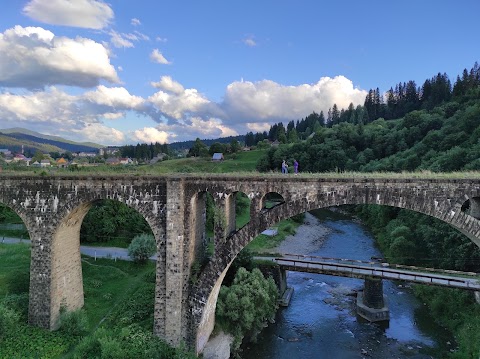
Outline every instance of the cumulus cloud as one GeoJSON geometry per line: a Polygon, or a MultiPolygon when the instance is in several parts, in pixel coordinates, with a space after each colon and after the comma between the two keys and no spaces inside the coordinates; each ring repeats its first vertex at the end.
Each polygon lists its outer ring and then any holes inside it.
{"type": "Polygon", "coordinates": [[[110,6],[103,1],[95,0],[31,0],[23,9],[24,14],[35,20],[45,23],[55,25],[62,25],[76,27],[96,29],[102,29],[108,26],[114,17],[114,13],[110,6]]]}
{"type": "Polygon", "coordinates": [[[285,86],[269,80],[264,80],[256,82],[234,82],[227,86],[223,102],[221,106],[228,115],[225,119],[227,123],[250,122],[287,121],[303,118],[314,111],[326,113],[335,103],[340,108],[347,108],[350,103],[359,104],[363,103],[367,92],[354,87],[352,82],[343,76],[338,76],[334,78],[324,77],[314,84],[304,84],[296,86],[285,86]]]}
{"type": "Polygon", "coordinates": [[[158,49],[154,49],[150,55],[150,59],[154,62],[161,64],[171,64],[162,54],[158,49]]]}
{"type": "Polygon", "coordinates": [[[45,91],[39,91],[21,95],[9,93],[0,93],[0,126],[5,127],[18,126],[19,124],[48,134],[53,128],[56,135],[65,134],[67,138],[71,138],[95,141],[102,143],[111,143],[100,141],[108,138],[108,134],[112,135],[111,141],[118,143],[126,139],[122,132],[103,125],[102,120],[114,120],[125,116],[126,111],[137,111],[141,113],[144,100],[140,97],[131,95],[123,88],[108,88],[100,85],[96,90],[74,96],[66,93],[54,87],[50,87],[45,91]]]}
{"type": "Polygon", "coordinates": [[[175,94],[180,94],[184,92],[184,87],[179,83],[175,81],[169,76],[162,76],[159,82],[150,82],[153,87],[161,89],[165,91],[174,93],[175,94]]]}
{"type": "Polygon", "coordinates": [[[159,36],[157,36],[156,39],[156,41],[161,42],[167,42],[168,40],[167,38],[163,38],[159,36]]]}
{"type": "Polygon", "coordinates": [[[111,65],[107,49],[101,44],[89,39],[79,37],[72,39],[65,37],[57,37],[51,32],[38,27],[26,27],[16,26],[0,34],[0,86],[7,87],[22,87],[30,89],[41,89],[48,85],[58,84],[83,87],[92,87],[98,85],[101,79],[114,83],[120,82],[114,67],[111,65]]]}
{"type": "Polygon", "coordinates": [[[135,139],[141,142],[148,143],[153,143],[157,142],[163,144],[168,142],[169,137],[173,137],[172,135],[164,131],[161,131],[155,128],[151,127],[145,127],[142,129],[136,130],[133,134],[135,139]]]}
{"type": "Polygon", "coordinates": [[[67,126],[74,125],[78,117],[78,108],[75,103],[75,97],[53,88],[46,92],[37,92],[26,95],[19,95],[8,93],[0,93],[0,118],[4,122],[18,123],[21,122],[41,122],[53,124],[55,127],[59,124],[67,126]]]}
{"type": "Polygon", "coordinates": [[[75,135],[76,138],[82,139],[88,141],[92,141],[96,143],[108,145],[120,145],[125,144],[126,139],[124,133],[118,130],[104,125],[100,123],[87,123],[84,127],[80,128],[76,128],[71,130],[75,135]]]}
{"type": "Polygon", "coordinates": [[[144,99],[141,97],[132,95],[123,87],[111,87],[111,88],[101,85],[100,84],[95,91],[91,91],[84,94],[81,98],[91,103],[104,106],[115,109],[133,109],[138,108],[144,103],[144,99]]]}
{"type": "Polygon", "coordinates": [[[178,120],[184,119],[191,116],[208,117],[216,117],[221,115],[221,111],[216,104],[210,101],[195,89],[186,89],[182,92],[174,93],[171,92],[159,91],[148,98],[148,101],[153,104],[158,111],[167,118],[178,120]]]}
{"type": "Polygon", "coordinates": [[[154,138],[163,139],[164,135],[166,142],[182,141],[189,140],[199,137],[200,138],[218,138],[222,137],[235,136],[239,134],[238,132],[224,125],[220,119],[212,118],[206,120],[198,117],[192,117],[187,121],[177,121],[179,122],[169,124],[165,123],[160,123],[154,128],[145,128],[134,132],[134,140],[147,140],[152,143],[154,138]]]}
{"type": "Polygon", "coordinates": [[[132,18],[131,21],[131,25],[136,26],[141,25],[141,21],[140,20],[136,18],[132,18]]]}

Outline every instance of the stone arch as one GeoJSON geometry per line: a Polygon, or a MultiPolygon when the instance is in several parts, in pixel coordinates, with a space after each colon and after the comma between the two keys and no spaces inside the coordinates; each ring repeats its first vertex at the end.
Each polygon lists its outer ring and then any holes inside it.
{"type": "Polygon", "coordinates": [[[430,189],[426,190],[409,185],[400,190],[393,185],[389,186],[388,182],[380,184],[364,185],[344,180],[326,185],[322,183],[313,183],[309,187],[296,190],[287,190],[280,184],[276,190],[267,192],[257,193],[260,200],[255,202],[258,208],[252,208],[253,219],[243,228],[232,236],[231,240],[225,243],[219,250],[224,256],[215,258],[216,262],[211,264],[202,274],[199,285],[194,288],[191,305],[194,312],[193,325],[198,327],[202,333],[196,337],[196,349],[201,352],[204,335],[203,331],[211,327],[206,325],[208,314],[212,315],[212,306],[216,304],[217,291],[226,270],[239,252],[254,238],[264,230],[281,220],[315,209],[350,204],[372,204],[383,205],[407,209],[433,217],[449,224],[468,236],[475,243],[480,247],[480,221],[461,210],[466,194],[460,190],[454,193],[447,187],[443,192],[435,193],[430,189]],[[263,207],[265,195],[270,192],[281,193],[285,201],[267,209],[263,207]],[[201,293],[209,300],[202,303],[195,297],[201,293]],[[209,307],[209,311],[204,310],[206,302],[209,307]]]}
{"type": "MultiPolygon", "coordinates": [[[[146,221],[154,234],[158,249],[162,238],[158,236],[163,234],[163,231],[148,213],[145,213],[144,207],[136,205],[136,203],[96,193],[77,198],[56,215],[57,223],[52,228],[50,247],[50,262],[49,309],[49,319],[48,328],[57,329],[60,311],[62,307],[69,311],[73,311],[82,308],[84,303],[83,282],[80,248],[80,231],[83,220],[94,203],[105,200],[113,200],[124,204],[139,213],[146,221]]],[[[157,277],[159,272],[164,273],[164,268],[159,269],[164,263],[160,254],[157,263],[157,277]]],[[[45,247],[41,245],[40,250],[45,247]]]]}
{"type": "Polygon", "coordinates": [[[277,192],[267,192],[262,198],[261,201],[262,206],[262,210],[269,210],[273,208],[284,204],[285,202],[284,196],[277,192]]]}

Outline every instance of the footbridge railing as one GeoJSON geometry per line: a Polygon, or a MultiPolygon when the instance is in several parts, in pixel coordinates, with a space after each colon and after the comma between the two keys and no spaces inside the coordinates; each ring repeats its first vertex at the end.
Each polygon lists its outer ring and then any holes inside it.
{"type": "Polygon", "coordinates": [[[288,254],[275,257],[261,257],[265,260],[271,260],[277,263],[282,268],[287,270],[357,278],[375,277],[384,279],[408,281],[417,283],[463,289],[474,291],[480,291],[480,274],[472,272],[464,272],[412,266],[398,265],[392,265],[384,262],[355,260],[323,257],[306,255],[288,254]]]}

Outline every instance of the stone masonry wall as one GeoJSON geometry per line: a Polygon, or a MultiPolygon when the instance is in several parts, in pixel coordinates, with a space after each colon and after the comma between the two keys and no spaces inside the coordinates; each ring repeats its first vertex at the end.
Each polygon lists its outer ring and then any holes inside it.
{"type": "Polygon", "coordinates": [[[133,208],[143,215],[151,227],[157,244],[154,332],[175,346],[185,341],[200,353],[213,328],[216,300],[225,272],[237,254],[259,233],[283,219],[314,209],[347,204],[377,204],[409,209],[438,218],[458,229],[480,246],[480,223],[474,212],[468,213],[461,208],[467,202],[474,203],[480,196],[480,180],[460,179],[433,180],[425,179],[332,178],[268,175],[261,177],[214,175],[203,177],[184,175],[175,176],[63,177],[10,177],[2,175],[0,179],[0,200],[18,213],[25,223],[32,241],[30,288],[29,320],[32,324],[47,328],[54,327],[60,306],[64,304],[70,308],[81,307],[83,299],[81,267],[79,261],[79,228],[88,207],[95,201],[105,199],[117,200],[133,208]],[[199,194],[206,192],[212,195],[217,206],[224,211],[226,229],[216,224],[215,237],[215,253],[193,284],[190,280],[190,267],[203,238],[205,221],[196,217],[205,215],[199,194]],[[251,199],[250,222],[238,231],[232,230],[234,198],[236,192],[244,192],[251,199]],[[268,210],[261,210],[265,193],[274,192],[284,197],[285,203],[268,210]]]}

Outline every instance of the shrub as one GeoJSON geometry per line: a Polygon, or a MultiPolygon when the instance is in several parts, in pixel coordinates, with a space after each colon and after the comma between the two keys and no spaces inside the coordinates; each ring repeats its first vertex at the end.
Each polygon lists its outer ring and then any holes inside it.
{"type": "Polygon", "coordinates": [[[73,337],[80,337],[85,336],[88,332],[88,319],[86,314],[84,310],[80,310],[69,312],[62,308],[60,316],[60,331],[64,332],[73,337]]]}
{"type": "Polygon", "coordinates": [[[134,238],[128,248],[128,254],[133,261],[139,263],[144,263],[155,253],[156,249],[156,244],[153,236],[146,234],[142,234],[135,237],[134,238]]]}
{"type": "Polygon", "coordinates": [[[8,308],[2,304],[0,302],[0,341],[5,337],[7,333],[14,329],[14,328],[19,321],[19,314],[13,310],[8,308]]]}

